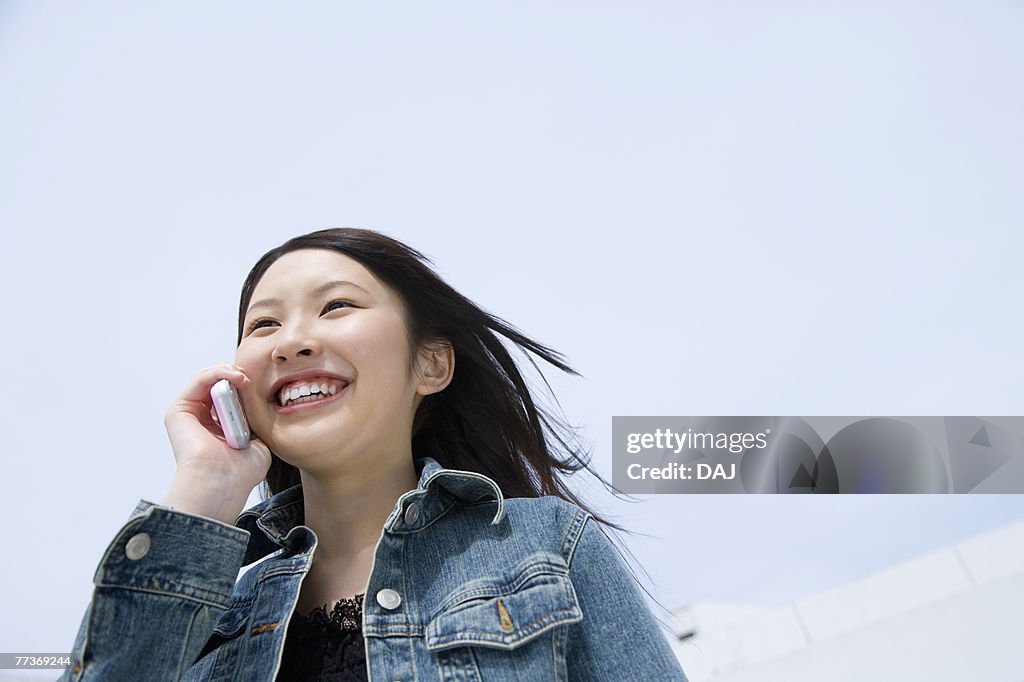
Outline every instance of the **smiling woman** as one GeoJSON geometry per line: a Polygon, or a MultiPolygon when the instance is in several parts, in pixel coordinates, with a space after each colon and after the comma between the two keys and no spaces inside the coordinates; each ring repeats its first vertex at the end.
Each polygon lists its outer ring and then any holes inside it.
{"type": "Polygon", "coordinates": [[[567,487],[563,476],[587,468],[587,458],[573,445],[571,428],[538,406],[501,338],[568,373],[564,358],[476,306],[441,280],[418,251],[381,234],[364,230],[331,228],[295,238],[262,256],[245,280],[240,301],[236,361],[200,370],[164,418],[178,469],[162,504],[142,500],[109,546],[96,573],[96,587],[63,679],[311,680],[398,679],[480,680],[633,679],[686,680],[638,587],[601,528],[602,523],[567,487]],[[210,387],[225,378],[237,389],[253,435],[249,448],[232,450],[211,413],[210,387]],[[263,481],[264,501],[243,512],[248,494],[263,481]]]}
{"type": "MultiPolygon", "coordinates": [[[[398,494],[415,486],[410,438],[413,416],[424,396],[439,391],[449,382],[453,365],[451,348],[423,352],[419,367],[411,366],[402,300],[356,260],[333,250],[300,249],[281,256],[266,269],[252,293],[256,299],[243,317],[243,334],[236,353],[236,364],[253,382],[241,389],[242,402],[252,428],[291,472],[328,473],[332,482],[361,480],[371,476],[404,488],[398,494]]],[[[308,497],[314,484],[309,480],[303,488],[308,497]]]]}

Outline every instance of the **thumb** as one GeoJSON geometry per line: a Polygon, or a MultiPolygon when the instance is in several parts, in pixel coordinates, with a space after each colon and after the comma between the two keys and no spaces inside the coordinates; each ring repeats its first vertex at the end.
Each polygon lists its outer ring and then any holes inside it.
{"type": "Polygon", "coordinates": [[[264,463],[264,469],[269,469],[272,459],[272,452],[268,446],[262,441],[257,438],[251,437],[249,446],[246,450],[253,455],[259,460],[264,463]]]}

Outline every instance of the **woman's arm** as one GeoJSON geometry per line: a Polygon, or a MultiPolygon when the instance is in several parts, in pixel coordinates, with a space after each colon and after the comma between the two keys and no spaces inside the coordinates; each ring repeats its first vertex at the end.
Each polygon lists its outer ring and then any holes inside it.
{"type": "Polygon", "coordinates": [[[143,500],[108,547],[95,574],[93,595],[76,637],[70,665],[60,680],[177,680],[194,661],[229,604],[250,533],[230,525],[243,508],[250,492],[265,476],[271,461],[270,449],[255,437],[244,451],[231,449],[214,419],[210,388],[223,378],[238,388],[252,383],[238,367],[223,363],[200,370],[168,410],[164,420],[176,463],[176,474],[161,506],[143,500]]]}
{"type": "Polygon", "coordinates": [[[109,545],[94,576],[95,588],[72,649],[71,664],[60,677],[61,682],[84,680],[177,680],[190,667],[210,636],[221,614],[227,609],[250,533],[213,519],[159,506],[143,500],[109,545]]]}
{"type": "Polygon", "coordinates": [[[570,680],[608,680],[618,682],[635,679],[686,682],[686,677],[659,626],[645,603],[641,591],[616,550],[593,518],[588,518],[570,559],[570,575],[583,615],[583,620],[574,626],[568,640],[567,662],[570,680]]]}

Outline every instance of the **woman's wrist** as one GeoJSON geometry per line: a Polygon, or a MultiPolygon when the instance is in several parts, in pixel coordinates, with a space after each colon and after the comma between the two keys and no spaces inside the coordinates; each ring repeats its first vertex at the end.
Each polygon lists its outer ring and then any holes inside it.
{"type": "Polygon", "coordinates": [[[183,512],[206,517],[232,525],[244,508],[250,491],[237,490],[232,482],[221,477],[195,472],[185,472],[179,471],[175,476],[169,489],[162,500],[161,504],[183,512]]]}

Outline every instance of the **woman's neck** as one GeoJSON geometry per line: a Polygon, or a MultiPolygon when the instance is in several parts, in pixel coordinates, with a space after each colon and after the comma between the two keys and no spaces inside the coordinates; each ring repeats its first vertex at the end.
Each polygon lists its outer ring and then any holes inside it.
{"type": "Polygon", "coordinates": [[[323,562],[344,561],[348,557],[371,551],[378,541],[385,522],[399,497],[405,492],[415,489],[419,481],[411,454],[406,458],[379,458],[370,466],[354,467],[340,471],[310,473],[306,471],[301,472],[304,506],[304,522],[317,536],[316,560],[323,562]]]}

